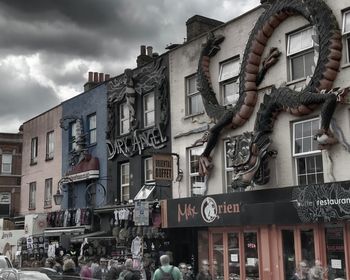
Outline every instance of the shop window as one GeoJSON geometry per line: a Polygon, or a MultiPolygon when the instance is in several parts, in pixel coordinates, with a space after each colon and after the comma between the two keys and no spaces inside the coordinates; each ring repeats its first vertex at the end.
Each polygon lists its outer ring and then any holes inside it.
{"type": "Polygon", "coordinates": [[[120,127],[119,127],[121,136],[122,135],[128,133],[130,128],[130,114],[129,109],[126,102],[119,105],[119,115],[120,119],[119,123],[120,127]]]}
{"type": "Polygon", "coordinates": [[[205,147],[201,146],[199,147],[191,148],[189,151],[189,172],[191,191],[191,195],[194,196],[199,196],[204,195],[205,191],[205,177],[199,175],[199,158],[203,152],[205,147]]]}
{"type": "Polygon", "coordinates": [[[76,150],[76,144],[77,128],[77,123],[75,122],[71,122],[69,125],[69,151],[73,151],[76,150]]]}
{"type": "Polygon", "coordinates": [[[232,192],[236,190],[232,188],[233,166],[232,168],[233,163],[231,158],[227,157],[227,156],[229,148],[228,143],[229,145],[229,141],[226,141],[224,145],[224,152],[225,170],[225,180],[227,192],[232,192]]]}
{"type": "Polygon", "coordinates": [[[282,237],[283,262],[284,274],[284,279],[292,279],[292,278],[296,271],[295,258],[295,250],[294,231],[292,230],[285,229],[281,231],[282,237]]]}
{"type": "Polygon", "coordinates": [[[350,60],[350,10],[347,11],[343,13],[343,24],[342,31],[344,38],[346,50],[346,60],[349,64],[350,60]]]}
{"type": "Polygon", "coordinates": [[[259,263],[258,250],[257,233],[255,232],[244,232],[244,239],[245,263],[245,267],[246,271],[245,271],[247,279],[252,279],[256,280],[260,279],[259,274],[259,263]]]}
{"type": "Polygon", "coordinates": [[[31,182],[29,185],[29,210],[32,210],[36,208],[36,182],[31,182]]]}
{"type": "Polygon", "coordinates": [[[144,96],[143,100],[144,100],[143,104],[144,112],[144,127],[149,127],[154,125],[155,123],[155,105],[154,92],[151,92],[144,96]]]}
{"type": "Polygon", "coordinates": [[[97,136],[96,131],[97,133],[96,126],[96,114],[93,114],[88,116],[88,136],[89,144],[95,144],[97,141],[97,136]]]}
{"type": "Polygon", "coordinates": [[[203,102],[200,93],[197,89],[196,81],[197,77],[196,75],[192,75],[192,76],[186,78],[186,115],[189,116],[199,114],[204,112],[203,102]]]}
{"type": "Polygon", "coordinates": [[[315,261],[315,254],[314,237],[314,233],[313,229],[301,229],[300,231],[301,249],[302,247],[301,256],[302,260],[306,260],[309,264],[313,264],[315,261]]]}
{"type": "Polygon", "coordinates": [[[289,81],[297,80],[312,75],[312,67],[314,64],[314,47],[312,36],[314,32],[312,27],[310,27],[288,35],[287,53],[289,66],[289,81]]]}
{"type": "Polygon", "coordinates": [[[120,173],[121,172],[120,176],[121,180],[121,201],[128,201],[130,197],[130,176],[129,163],[125,163],[121,165],[120,173]]]}
{"type": "Polygon", "coordinates": [[[226,106],[227,105],[234,105],[238,99],[239,97],[239,87],[237,81],[237,80],[239,73],[239,59],[231,59],[220,64],[219,80],[220,86],[222,105],[226,106]]]}
{"type": "Polygon", "coordinates": [[[2,154],[2,162],[1,173],[10,174],[12,173],[12,154],[2,154]]]}
{"type": "Polygon", "coordinates": [[[237,233],[228,233],[228,255],[229,275],[229,279],[240,279],[241,274],[240,269],[240,257],[239,238],[239,234],[237,233]]]}
{"type": "Polygon", "coordinates": [[[299,185],[313,184],[318,183],[324,183],[323,173],[323,169],[322,156],[321,152],[318,148],[318,144],[316,140],[314,140],[314,136],[319,128],[319,119],[318,118],[294,123],[293,126],[293,154],[295,161],[297,180],[299,185]]]}
{"type": "Polygon", "coordinates": [[[152,157],[151,157],[144,159],[144,178],[146,183],[154,181],[153,176],[153,161],[152,157]]]}
{"type": "Polygon", "coordinates": [[[337,226],[335,227],[329,227],[325,228],[326,247],[326,251],[328,268],[328,279],[348,279],[348,276],[346,274],[346,263],[345,254],[344,237],[343,226],[337,226]]]}
{"type": "Polygon", "coordinates": [[[44,207],[51,207],[52,205],[52,178],[50,178],[45,180],[45,184],[44,201],[44,207]]]}
{"type": "Polygon", "coordinates": [[[31,139],[31,160],[30,164],[35,164],[37,163],[38,151],[38,139],[39,138],[35,137],[31,139]]]}
{"type": "Polygon", "coordinates": [[[223,237],[223,233],[213,233],[212,237],[213,241],[213,263],[212,261],[213,267],[212,266],[213,275],[213,279],[224,279],[224,252],[223,237]]]}
{"type": "Polygon", "coordinates": [[[54,157],[54,131],[51,131],[47,133],[46,138],[46,160],[53,159],[54,157]]]}

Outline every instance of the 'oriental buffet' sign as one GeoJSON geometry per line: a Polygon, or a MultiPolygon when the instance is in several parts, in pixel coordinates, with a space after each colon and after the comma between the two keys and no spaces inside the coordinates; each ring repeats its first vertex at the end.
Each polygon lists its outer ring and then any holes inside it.
{"type": "Polygon", "coordinates": [[[161,129],[156,126],[146,130],[136,130],[124,136],[118,138],[113,141],[107,140],[108,154],[108,158],[109,160],[113,159],[116,155],[121,154],[125,155],[126,157],[130,157],[136,154],[141,155],[142,151],[143,150],[151,147],[155,149],[160,149],[164,147],[167,141],[167,137],[163,135],[161,129]]]}

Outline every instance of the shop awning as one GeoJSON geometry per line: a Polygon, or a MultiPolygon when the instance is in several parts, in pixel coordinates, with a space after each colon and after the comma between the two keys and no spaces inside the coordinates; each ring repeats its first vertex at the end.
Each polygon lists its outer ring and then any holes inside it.
{"type": "Polygon", "coordinates": [[[80,235],[72,237],[70,240],[70,241],[74,243],[77,242],[83,242],[86,237],[89,241],[89,238],[94,237],[101,237],[101,236],[106,234],[106,231],[96,231],[98,232],[94,232],[80,235]]]}
{"type": "Polygon", "coordinates": [[[64,228],[46,228],[44,231],[44,235],[47,236],[53,236],[70,235],[80,235],[84,234],[86,228],[84,227],[72,227],[68,228],[66,227],[64,228]]]}

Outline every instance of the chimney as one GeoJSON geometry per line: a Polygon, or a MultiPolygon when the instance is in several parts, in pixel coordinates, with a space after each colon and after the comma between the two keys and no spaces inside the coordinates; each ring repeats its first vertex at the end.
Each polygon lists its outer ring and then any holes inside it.
{"type": "Polygon", "coordinates": [[[110,74],[105,74],[105,81],[109,80],[110,78],[110,74]]]}
{"type": "Polygon", "coordinates": [[[94,76],[93,81],[94,83],[98,83],[98,72],[94,72],[94,76]]]}
{"type": "Polygon", "coordinates": [[[105,82],[104,81],[104,73],[99,73],[99,83],[105,82]]]}
{"type": "Polygon", "coordinates": [[[153,61],[152,53],[153,49],[151,46],[147,47],[147,55],[146,52],[146,47],[145,45],[141,45],[140,50],[140,54],[137,58],[136,63],[137,61],[137,67],[140,67],[152,61],[153,61]]]}
{"type": "Polygon", "coordinates": [[[91,89],[97,85],[106,81],[110,79],[110,74],[107,74],[95,72],[88,72],[88,80],[84,85],[84,91],[87,91],[91,89]]]}
{"type": "Polygon", "coordinates": [[[213,29],[223,24],[225,22],[223,22],[209,18],[202,16],[198,15],[194,15],[186,21],[187,33],[187,41],[189,41],[198,36],[208,32],[213,29]]]}

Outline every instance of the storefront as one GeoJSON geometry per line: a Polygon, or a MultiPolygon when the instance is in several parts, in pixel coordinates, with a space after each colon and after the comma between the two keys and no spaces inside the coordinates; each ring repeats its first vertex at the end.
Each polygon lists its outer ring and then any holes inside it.
{"type": "Polygon", "coordinates": [[[295,272],[301,260],[306,260],[309,266],[313,266],[316,260],[320,261],[325,274],[330,279],[342,278],[347,279],[349,274],[350,224],[348,220],[350,216],[350,181],[333,183],[271,189],[170,200],[162,202],[163,212],[163,228],[191,228],[197,231],[197,264],[204,259],[209,259],[211,266],[211,273],[217,279],[263,279],[289,279],[295,272]]]}

